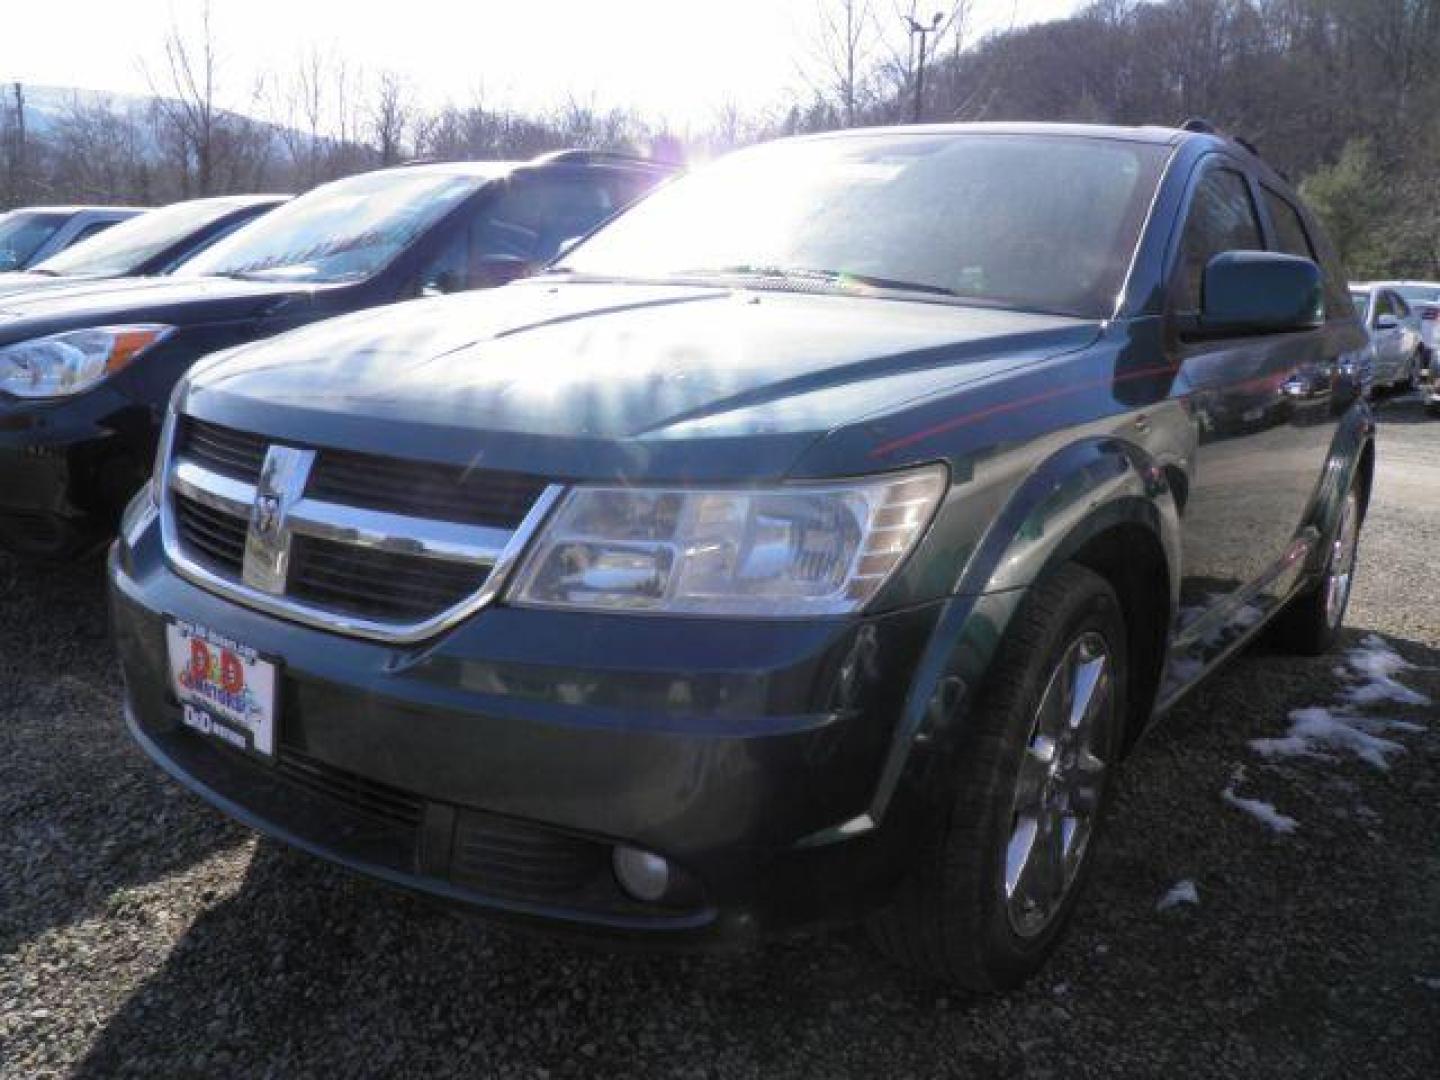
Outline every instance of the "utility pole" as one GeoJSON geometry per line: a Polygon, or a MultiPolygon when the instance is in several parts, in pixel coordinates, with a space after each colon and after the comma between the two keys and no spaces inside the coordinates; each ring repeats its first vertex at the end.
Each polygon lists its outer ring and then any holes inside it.
{"type": "Polygon", "coordinates": [[[23,203],[25,183],[26,130],[25,101],[22,82],[17,81],[12,84],[16,113],[16,127],[15,142],[11,158],[10,196],[18,203],[23,203]]]}
{"type": "Polygon", "coordinates": [[[918,37],[919,41],[913,103],[913,121],[917,123],[921,120],[923,100],[924,76],[927,40],[929,35],[939,30],[944,14],[937,11],[933,17],[931,24],[927,26],[919,22],[912,16],[903,16],[912,38],[918,37]]]}

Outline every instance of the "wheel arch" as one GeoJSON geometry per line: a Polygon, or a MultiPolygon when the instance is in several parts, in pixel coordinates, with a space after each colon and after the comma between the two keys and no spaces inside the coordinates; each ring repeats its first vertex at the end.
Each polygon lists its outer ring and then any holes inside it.
{"type": "Polygon", "coordinates": [[[1375,420],[1369,406],[1362,401],[1346,412],[1336,431],[1307,521],[1320,541],[1313,547],[1306,569],[1307,578],[1323,572],[1328,542],[1337,522],[1341,504],[1352,483],[1359,483],[1362,513],[1368,510],[1373,488],[1376,463],[1375,420]]]}
{"type": "Polygon", "coordinates": [[[1105,436],[1072,443],[1044,460],[1015,490],[968,561],[919,661],[867,815],[869,827],[879,822],[902,787],[933,810],[945,804],[949,764],[960,750],[968,707],[976,698],[1013,617],[1031,586],[1056,567],[1074,560],[1105,577],[1117,592],[1128,626],[1135,625],[1127,736],[1132,739],[1148,718],[1160,677],[1179,588],[1179,512],[1167,469],[1136,445],[1105,436]]]}

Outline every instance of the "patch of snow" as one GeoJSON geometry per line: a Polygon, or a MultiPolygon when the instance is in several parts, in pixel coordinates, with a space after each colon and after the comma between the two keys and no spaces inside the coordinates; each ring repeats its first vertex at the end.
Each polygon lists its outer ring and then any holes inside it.
{"type": "Polygon", "coordinates": [[[1197,905],[1199,900],[1197,887],[1192,880],[1186,879],[1176,883],[1156,904],[1156,910],[1162,912],[1183,905],[1197,905]]]}
{"type": "Polygon", "coordinates": [[[1398,742],[1380,737],[1375,733],[1389,730],[1396,722],[1370,718],[1338,715],[1323,707],[1308,707],[1290,712],[1291,726],[1286,737],[1251,740],[1251,748],[1265,758],[1300,757],[1332,759],[1331,755],[1322,753],[1320,748],[1348,752],[1380,770],[1389,770],[1389,755],[1404,753],[1404,747],[1398,742]]]}
{"type": "Polygon", "coordinates": [[[1343,693],[1344,700],[1353,705],[1369,705],[1388,702],[1419,706],[1431,704],[1428,697],[1398,682],[1395,675],[1413,666],[1376,635],[1371,634],[1363,638],[1359,646],[1347,651],[1345,659],[1349,677],[1359,680],[1357,685],[1350,686],[1343,693]]]}
{"type": "Polygon", "coordinates": [[[1283,834],[1293,833],[1299,826],[1297,820],[1279,812],[1270,802],[1238,796],[1232,787],[1222,790],[1222,798],[1231,805],[1249,814],[1276,832],[1283,834]]]}

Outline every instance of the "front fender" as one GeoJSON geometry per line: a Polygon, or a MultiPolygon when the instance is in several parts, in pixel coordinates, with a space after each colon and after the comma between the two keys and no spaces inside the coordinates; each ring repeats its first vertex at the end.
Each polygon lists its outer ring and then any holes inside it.
{"type": "Polygon", "coordinates": [[[1141,448],[1117,438],[1100,436],[1070,444],[1042,461],[1011,494],[965,565],[917,666],[867,816],[830,836],[813,838],[819,843],[876,826],[889,811],[893,799],[903,790],[909,820],[933,820],[952,793],[948,778],[964,729],[964,720],[1028,586],[1052,567],[1069,559],[1090,540],[1116,525],[1135,524],[1152,531],[1164,549],[1170,581],[1168,603],[1172,612],[1178,599],[1180,546],[1178,511],[1166,471],[1141,448]]]}
{"type": "Polygon", "coordinates": [[[1172,606],[1178,597],[1181,543],[1179,514],[1167,471],[1139,446],[1113,437],[1097,437],[1071,444],[1043,461],[1016,490],[986,533],[962,573],[956,592],[963,595],[1025,589],[1048,569],[1067,560],[1096,535],[1118,524],[1135,523],[1152,530],[1164,549],[1169,574],[1172,606]]]}

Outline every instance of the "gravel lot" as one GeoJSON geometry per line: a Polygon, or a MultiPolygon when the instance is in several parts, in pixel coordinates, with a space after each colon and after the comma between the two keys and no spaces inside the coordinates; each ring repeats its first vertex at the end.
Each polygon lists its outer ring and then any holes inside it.
{"type": "MultiPolygon", "coordinates": [[[[492,929],[255,839],[164,779],[130,744],[119,717],[117,676],[107,643],[100,571],[0,574],[0,1076],[803,1076],[1440,1076],[1440,707],[1386,703],[1365,713],[1418,725],[1383,733],[1401,746],[1383,770],[1341,750],[1328,757],[1264,758],[1249,740],[1286,735],[1291,709],[1336,703],[1347,684],[1341,657],[1303,662],[1252,651],[1186,701],[1131,759],[1076,929],[1050,968],[1025,990],[1003,999],[970,999],[891,971],[856,930],[781,943],[750,954],[702,957],[603,952],[492,929]],[[1289,835],[1274,831],[1222,795],[1264,800],[1299,823],[1289,835]],[[1157,910],[1159,899],[1181,880],[1194,881],[1199,902],[1157,910]]],[[[1379,478],[1346,645],[1375,633],[1415,666],[1398,679],[1440,701],[1440,422],[1424,423],[1413,399],[1385,405],[1379,478]]]]}

